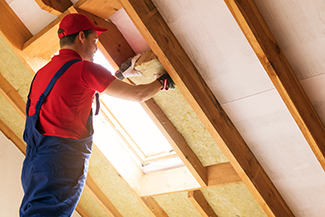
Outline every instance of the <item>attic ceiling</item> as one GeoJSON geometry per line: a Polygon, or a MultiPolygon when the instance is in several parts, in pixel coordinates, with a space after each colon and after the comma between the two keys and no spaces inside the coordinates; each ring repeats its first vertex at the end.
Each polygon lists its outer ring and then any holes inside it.
{"type": "MultiPolygon", "coordinates": [[[[115,69],[128,58],[147,46],[156,54],[136,66],[145,76],[132,81],[136,83],[146,82],[158,69],[165,68],[177,85],[176,90],[159,94],[142,105],[171,143],[185,166],[178,168],[144,175],[127,154],[121,159],[106,157],[98,147],[94,146],[86,187],[76,210],[80,216],[217,216],[221,217],[294,216],[322,217],[325,210],[325,161],[324,100],[325,69],[324,37],[325,29],[324,16],[325,2],[318,0],[305,1],[247,0],[204,1],[194,0],[119,0],[101,1],[97,0],[63,1],[35,0],[41,9],[31,16],[27,6],[19,5],[18,0],[8,1],[0,0],[1,17],[7,22],[0,22],[1,41],[0,87],[1,91],[0,130],[24,153],[25,145],[22,139],[24,123],[24,105],[29,84],[35,71],[47,62],[58,49],[56,34],[58,24],[65,14],[76,12],[84,13],[99,25],[111,29],[100,37],[99,48],[115,69]],[[120,21],[127,18],[123,15],[127,13],[142,36],[130,37],[129,28],[120,21]],[[143,43],[143,48],[135,46],[143,43]]],[[[120,151],[107,144],[110,154],[120,151]]]]}

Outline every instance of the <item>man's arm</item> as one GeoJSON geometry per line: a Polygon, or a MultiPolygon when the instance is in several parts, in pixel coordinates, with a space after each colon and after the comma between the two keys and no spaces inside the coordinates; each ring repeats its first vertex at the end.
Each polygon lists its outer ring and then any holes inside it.
{"type": "Polygon", "coordinates": [[[162,84],[157,80],[153,82],[148,84],[134,85],[115,79],[104,91],[103,93],[107,94],[107,95],[127,100],[138,102],[146,101],[147,100],[156,94],[162,88],[162,84]]]}

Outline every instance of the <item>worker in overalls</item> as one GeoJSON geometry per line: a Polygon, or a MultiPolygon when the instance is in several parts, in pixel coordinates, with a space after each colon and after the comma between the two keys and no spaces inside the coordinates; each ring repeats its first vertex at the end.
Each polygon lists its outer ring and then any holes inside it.
{"type": "MultiPolygon", "coordinates": [[[[22,184],[25,194],[20,209],[20,217],[65,216],[71,216],[81,195],[87,175],[89,158],[91,153],[93,132],[91,107],[93,98],[96,92],[102,92],[111,96],[139,102],[149,99],[161,89],[173,88],[174,84],[168,74],[163,75],[153,82],[145,85],[132,85],[119,80],[103,67],[92,62],[93,56],[97,49],[98,35],[108,30],[96,26],[85,16],[81,14],[70,14],[61,20],[58,33],[61,48],[58,55],[54,56],[50,62],[38,71],[33,80],[28,98],[26,110],[27,119],[24,134],[24,139],[27,144],[26,157],[23,164],[22,177],[22,184]]],[[[123,71],[131,77],[134,63],[132,60],[131,70],[118,70],[119,78],[124,78],[123,71]]]]}

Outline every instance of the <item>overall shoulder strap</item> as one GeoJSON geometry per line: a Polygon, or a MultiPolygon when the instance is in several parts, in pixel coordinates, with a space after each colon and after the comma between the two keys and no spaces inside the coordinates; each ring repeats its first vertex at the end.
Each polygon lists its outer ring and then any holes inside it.
{"type": "MultiPolygon", "coordinates": [[[[65,63],[56,73],[52,78],[49,83],[44,92],[41,94],[35,107],[35,114],[38,115],[40,108],[43,103],[44,100],[51,90],[56,82],[65,71],[73,64],[79,61],[81,61],[81,59],[74,59],[65,63]]],[[[37,75],[35,75],[31,85],[30,87],[30,91],[28,97],[26,108],[26,114],[28,117],[28,112],[30,105],[30,94],[33,82],[36,76],[37,75]]]]}

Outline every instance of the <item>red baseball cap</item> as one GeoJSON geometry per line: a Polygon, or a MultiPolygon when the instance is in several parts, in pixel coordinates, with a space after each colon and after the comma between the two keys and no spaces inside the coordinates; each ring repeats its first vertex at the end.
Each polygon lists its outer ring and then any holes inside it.
{"type": "Polygon", "coordinates": [[[64,17],[60,23],[59,28],[64,30],[65,31],[61,33],[58,35],[60,39],[61,38],[65,36],[73,34],[90,29],[91,29],[97,32],[98,36],[103,32],[108,31],[106,30],[108,29],[95,26],[90,19],[86,16],[82,14],[76,13],[71,13],[64,17]]]}

